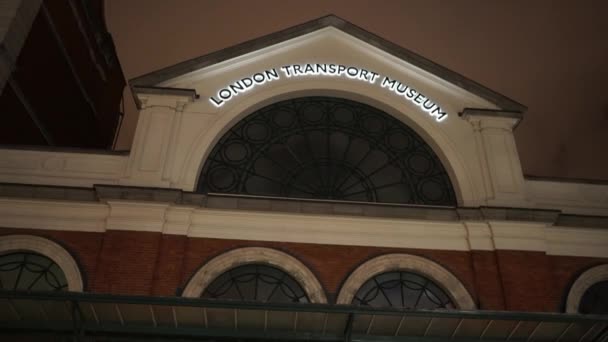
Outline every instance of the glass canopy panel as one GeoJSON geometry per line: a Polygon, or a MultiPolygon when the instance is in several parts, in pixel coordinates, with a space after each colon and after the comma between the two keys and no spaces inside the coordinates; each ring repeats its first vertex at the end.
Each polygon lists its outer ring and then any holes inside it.
{"type": "Polygon", "coordinates": [[[453,188],[448,175],[437,156],[426,142],[410,128],[395,118],[375,108],[349,100],[325,97],[308,97],[279,102],[261,109],[246,117],[230,129],[219,141],[209,155],[200,177],[198,191],[205,193],[224,193],[299,198],[431,205],[455,205],[456,201],[453,188]]]}

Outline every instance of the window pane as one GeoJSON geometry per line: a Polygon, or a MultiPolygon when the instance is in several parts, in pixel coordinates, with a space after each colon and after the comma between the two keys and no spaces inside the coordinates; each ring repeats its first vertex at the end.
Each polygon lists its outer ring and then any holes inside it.
{"type": "Polygon", "coordinates": [[[58,265],[48,258],[42,255],[34,253],[22,252],[24,253],[13,253],[0,256],[0,289],[7,290],[57,291],[62,290],[67,290],[67,281],[63,272],[58,265]]]}
{"type": "Polygon", "coordinates": [[[388,272],[377,275],[365,282],[354,297],[352,304],[373,306],[374,307],[401,307],[411,309],[425,309],[454,308],[452,301],[446,293],[430,280],[417,274],[403,271],[395,271],[393,272],[388,272]]]}
{"type": "Polygon", "coordinates": [[[603,281],[595,284],[586,290],[581,300],[579,308],[579,312],[585,314],[601,314],[603,315],[608,314],[608,281],[603,281]]]}
{"type": "Polygon", "coordinates": [[[201,173],[198,191],[205,193],[213,192],[298,198],[305,198],[373,202],[442,205],[456,205],[455,194],[449,178],[438,157],[420,136],[402,122],[380,110],[354,101],[327,97],[308,97],[283,101],[266,107],[248,116],[231,128],[220,140],[210,154],[201,173]]]}
{"type": "Polygon", "coordinates": [[[285,272],[279,269],[267,265],[255,264],[249,264],[234,268],[217,277],[204,291],[201,297],[206,298],[248,301],[291,303],[295,302],[304,303],[309,303],[308,298],[299,283],[285,272]]]}

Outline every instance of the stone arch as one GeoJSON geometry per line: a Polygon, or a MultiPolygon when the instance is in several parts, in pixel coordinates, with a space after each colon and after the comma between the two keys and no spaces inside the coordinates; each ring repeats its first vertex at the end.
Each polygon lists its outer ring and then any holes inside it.
{"type": "Polygon", "coordinates": [[[608,264],[603,264],[591,268],[582,273],[576,280],[571,287],[568,293],[566,303],[566,312],[575,314],[578,313],[580,303],[585,293],[590,287],[599,282],[608,281],[608,264]]]}
{"type": "MultiPolygon", "coordinates": [[[[291,83],[277,90],[272,88],[253,93],[230,106],[222,106],[222,114],[208,130],[198,135],[189,148],[178,186],[182,188],[188,188],[195,189],[198,182],[198,178],[209,154],[215,145],[228,129],[248,115],[272,103],[292,98],[310,96],[329,96],[343,98],[363,103],[377,108],[400,120],[422,137],[438,156],[452,181],[458,205],[479,205],[485,201],[485,194],[472,175],[471,169],[478,161],[473,162],[467,161],[461,150],[450,139],[447,133],[440,129],[437,122],[422,115],[415,115],[415,109],[406,106],[406,110],[399,110],[403,105],[399,98],[387,92],[385,94],[372,92],[364,95],[346,82],[342,84],[330,83],[336,87],[330,89],[327,83],[316,81],[309,81],[300,83],[291,83]]],[[[472,129],[468,123],[460,122],[458,124],[466,125],[466,129],[472,129]]],[[[455,123],[460,119],[455,116],[450,119],[455,123]]]]}
{"type": "Polygon", "coordinates": [[[426,277],[433,281],[439,286],[444,289],[458,309],[465,310],[470,310],[477,309],[474,300],[459,279],[454,276],[451,272],[435,262],[425,258],[413,255],[405,254],[387,254],[372,259],[366,262],[353,271],[342,286],[338,295],[336,303],[346,305],[351,304],[354,296],[361,286],[369,279],[381,273],[398,270],[402,270],[411,271],[426,277]]]}
{"type": "Polygon", "coordinates": [[[29,251],[41,254],[53,260],[61,269],[64,273],[68,284],[68,290],[74,292],[82,292],[84,287],[81,273],[77,263],[70,253],[58,244],[45,238],[29,235],[7,235],[0,237],[0,254],[22,251],[29,251]]]}
{"type": "Polygon", "coordinates": [[[229,251],[213,258],[199,269],[190,280],[183,291],[182,296],[187,297],[199,297],[208,285],[221,274],[231,269],[242,265],[258,263],[271,265],[286,272],[296,280],[303,288],[312,303],[328,303],[323,288],[313,273],[301,262],[295,258],[283,252],[269,248],[255,247],[246,247],[229,251]]]}

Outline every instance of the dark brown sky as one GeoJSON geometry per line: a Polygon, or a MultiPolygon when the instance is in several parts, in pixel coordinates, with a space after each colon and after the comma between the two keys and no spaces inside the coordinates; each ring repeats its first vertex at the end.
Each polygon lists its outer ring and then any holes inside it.
{"type": "MultiPolygon", "coordinates": [[[[608,180],[608,1],[515,0],[509,1],[467,0],[451,1],[427,0],[421,1],[389,0],[205,0],[106,0],[106,21],[113,38],[125,75],[128,79],[329,14],[334,14],[392,42],[398,44],[526,105],[529,109],[515,133],[517,144],[525,174],[538,176],[608,180]]],[[[127,115],[119,141],[119,148],[129,149],[137,116],[131,96],[128,92],[125,96],[127,115]]]]}

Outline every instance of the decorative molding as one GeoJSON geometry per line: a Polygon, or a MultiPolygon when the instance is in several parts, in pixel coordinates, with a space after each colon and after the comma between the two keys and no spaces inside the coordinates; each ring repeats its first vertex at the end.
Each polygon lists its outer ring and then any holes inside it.
{"type": "MultiPolygon", "coordinates": [[[[187,198],[160,189],[161,193],[145,192],[140,199],[117,192],[107,191],[103,194],[118,198],[104,198],[100,201],[80,201],[9,198],[0,198],[0,227],[98,232],[109,230],[145,231],[202,238],[208,238],[307,243],[333,245],[346,245],[466,251],[473,250],[515,250],[544,252],[551,255],[602,257],[608,258],[608,231],[607,227],[559,226],[548,220],[552,213],[541,211],[539,215],[516,211],[510,215],[505,209],[488,210],[456,209],[464,214],[462,219],[446,216],[442,210],[436,218],[428,212],[424,212],[425,218],[413,218],[409,216],[383,216],[378,211],[375,216],[363,216],[344,209],[340,212],[328,212],[325,203],[309,202],[307,207],[296,207],[294,212],[274,211],[253,202],[246,208],[221,209],[204,207],[205,200],[197,197],[191,204],[187,198]],[[170,203],[173,198],[178,199],[185,204],[170,203]],[[159,202],[161,198],[169,201],[159,202]]],[[[288,207],[293,201],[277,202],[288,207]]]]}
{"type": "Polygon", "coordinates": [[[490,251],[495,250],[491,227],[487,223],[483,222],[462,222],[466,228],[469,247],[470,250],[479,250],[490,251]]]}
{"type": "Polygon", "coordinates": [[[148,101],[151,95],[161,96],[181,104],[177,106],[182,106],[195,100],[198,98],[196,90],[192,89],[168,88],[158,87],[153,87],[133,86],[131,87],[137,107],[141,110],[151,107],[148,101]]]}
{"type": "Polygon", "coordinates": [[[303,288],[311,302],[322,304],[327,303],[327,299],[324,291],[321,285],[313,273],[301,262],[295,258],[285,253],[274,249],[255,247],[247,247],[233,250],[222,254],[214,258],[201,267],[190,280],[183,291],[182,296],[187,297],[199,297],[207,286],[221,274],[231,269],[241,265],[258,263],[267,264],[278,268],[286,272],[294,278],[303,288]]]}
{"type": "Polygon", "coordinates": [[[593,184],[578,182],[571,182],[548,180],[534,180],[526,179],[525,182],[526,195],[528,203],[537,208],[558,209],[567,214],[573,214],[599,216],[608,216],[608,184],[593,184]]]}
{"type": "Polygon", "coordinates": [[[165,214],[170,204],[164,204],[144,202],[116,201],[108,201],[108,205],[111,209],[106,221],[107,223],[106,228],[110,230],[148,231],[149,232],[162,232],[165,221],[165,214]]]}
{"type": "Polygon", "coordinates": [[[566,313],[577,314],[579,310],[579,306],[585,292],[593,285],[599,282],[608,280],[608,264],[592,267],[579,276],[572,286],[568,294],[566,305],[566,313]]]}
{"type": "Polygon", "coordinates": [[[101,153],[65,152],[0,148],[0,181],[7,183],[39,184],[44,185],[63,186],[92,187],[96,184],[117,184],[126,171],[128,156],[124,155],[101,153]]]}
{"type": "Polygon", "coordinates": [[[106,220],[109,215],[109,207],[103,204],[87,202],[27,200],[0,198],[0,226],[4,227],[34,229],[66,230],[71,231],[102,232],[106,231],[106,220]]]}
{"type": "Polygon", "coordinates": [[[290,40],[294,40],[315,32],[330,28],[336,30],[362,42],[371,48],[375,48],[385,53],[396,57],[435,77],[440,78],[457,85],[499,106],[507,111],[518,112],[524,112],[528,109],[523,105],[512,100],[429,60],[413,52],[386,40],[334,15],[329,15],[295,26],[206,55],[195,58],[130,80],[130,86],[154,86],[166,81],[207,67],[234,59],[263,49],[274,48],[290,40]]]}
{"type": "Polygon", "coordinates": [[[83,292],[83,280],[77,263],[67,250],[56,243],[50,240],[41,237],[28,235],[6,235],[0,237],[0,254],[26,250],[41,254],[53,260],[61,269],[64,273],[68,284],[68,290],[74,292],[83,292]]]}
{"type": "Polygon", "coordinates": [[[163,234],[180,235],[186,235],[190,236],[190,229],[192,221],[191,219],[193,213],[196,208],[192,207],[169,207],[166,212],[165,216],[165,220],[163,228],[163,234]]]}
{"type": "Polygon", "coordinates": [[[220,210],[199,209],[193,212],[189,236],[196,237],[255,240],[260,241],[275,241],[348,245],[381,246],[399,248],[413,248],[459,250],[468,250],[464,228],[459,222],[434,222],[415,220],[406,220],[379,218],[368,218],[341,216],[330,216],[307,214],[286,214],[220,210]]]}
{"type": "Polygon", "coordinates": [[[545,236],[547,249],[546,253],[552,255],[578,256],[582,256],[604,258],[608,258],[608,232],[606,229],[554,226],[545,228],[545,236]]]}
{"type": "Polygon", "coordinates": [[[417,256],[405,254],[387,254],[372,259],[366,262],[353,271],[343,285],[339,293],[336,303],[346,305],[351,304],[354,296],[361,286],[369,279],[377,275],[385,272],[401,270],[414,272],[430,279],[437,285],[444,289],[453,301],[459,310],[475,310],[476,306],[475,302],[463,284],[450,272],[435,262],[428,259],[417,256]]]}
{"type": "Polygon", "coordinates": [[[547,243],[545,234],[546,224],[532,223],[522,222],[518,223],[504,222],[488,222],[491,229],[493,242],[496,249],[507,250],[541,251],[547,251],[547,243]]]}

